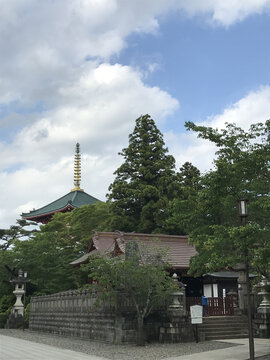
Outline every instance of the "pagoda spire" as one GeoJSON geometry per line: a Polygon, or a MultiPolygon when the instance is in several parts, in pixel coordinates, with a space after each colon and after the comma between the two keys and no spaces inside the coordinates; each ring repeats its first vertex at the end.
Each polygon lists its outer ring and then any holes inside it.
{"type": "Polygon", "coordinates": [[[81,172],[81,158],[80,149],[80,145],[78,142],[76,145],[74,163],[74,186],[75,186],[71,191],[82,191],[84,190],[80,188],[81,172]]]}

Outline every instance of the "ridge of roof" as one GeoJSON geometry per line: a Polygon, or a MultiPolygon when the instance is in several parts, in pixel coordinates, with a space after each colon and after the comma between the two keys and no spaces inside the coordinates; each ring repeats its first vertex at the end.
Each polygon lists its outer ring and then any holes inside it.
{"type": "Polygon", "coordinates": [[[107,232],[98,231],[94,233],[98,235],[109,236],[116,236],[118,235],[119,237],[132,236],[142,236],[151,238],[164,237],[171,239],[178,239],[180,238],[187,239],[190,237],[187,235],[176,235],[158,234],[148,234],[144,233],[128,232],[119,232],[121,231],[107,232]]]}
{"type": "Polygon", "coordinates": [[[42,216],[47,214],[51,214],[55,212],[60,211],[65,208],[69,205],[74,208],[76,208],[80,207],[84,205],[93,204],[96,202],[101,201],[83,191],[77,190],[76,191],[72,191],[65,195],[42,207],[36,210],[33,210],[27,213],[22,213],[21,215],[23,218],[36,217],[42,216]]]}

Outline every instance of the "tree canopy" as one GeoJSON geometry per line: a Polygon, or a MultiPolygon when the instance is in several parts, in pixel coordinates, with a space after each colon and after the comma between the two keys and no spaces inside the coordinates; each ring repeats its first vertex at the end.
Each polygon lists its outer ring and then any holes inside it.
{"type": "Polygon", "coordinates": [[[170,234],[183,235],[187,235],[189,231],[189,217],[191,212],[192,214],[196,202],[198,193],[201,188],[200,181],[200,173],[199,169],[194,166],[189,162],[185,162],[180,168],[177,174],[177,180],[178,184],[177,195],[170,201],[169,208],[166,221],[166,233],[170,234]]]}
{"type": "MultiPolygon", "coordinates": [[[[269,276],[270,266],[270,245],[269,241],[270,229],[270,220],[269,216],[270,204],[270,144],[269,140],[270,121],[251,125],[247,132],[233,124],[226,124],[226,128],[221,130],[196,125],[190,122],[186,124],[187,129],[197,132],[198,136],[214,143],[217,147],[217,157],[214,161],[214,168],[202,176],[200,180],[200,189],[196,196],[196,201],[191,199],[193,208],[184,215],[191,240],[196,246],[198,254],[191,262],[191,270],[197,273],[201,273],[220,268],[231,267],[243,260],[244,252],[247,248],[249,261],[255,270],[264,275],[269,276]],[[237,208],[237,200],[244,198],[248,200],[248,223],[245,227],[241,226],[237,208]]],[[[180,212],[178,218],[180,222],[182,217],[180,212]]]]}
{"type": "Polygon", "coordinates": [[[112,226],[123,231],[131,231],[151,233],[163,231],[167,208],[170,199],[174,197],[177,186],[175,171],[175,161],[173,156],[167,154],[168,150],[165,146],[162,134],[156,126],[154,120],[148,115],[138,117],[133,133],[129,134],[129,146],[123,149],[120,155],[124,157],[124,162],[115,172],[116,178],[109,188],[108,198],[112,205],[113,217],[112,226]]]}
{"type": "Polygon", "coordinates": [[[12,275],[7,269],[6,264],[11,269],[22,269],[28,272],[28,276],[31,281],[28,287],[28,294],[48,294],[80,287],[88,281],[87,275],[80,268],[74,269],[69,263],[85,253],[88,249],[92,235],[95,230],[100,230],[104,231],[109,230],[108,224],[110,217],[110,208],[109,204],[100,202],[95,204],[82,207],[67,213],[56,213],[49,223],[40,227],[40,231],[33,233],[27,233],[22,231],[19,226],[16,234],[15,227],[12,227],[12,245],[3,248],[0,252],[0,289],[1,295],[7,295],[12,293],[12,286],[8,283],[12,275]],[[21,241],[21,234],[25,236],[21,241]]]}

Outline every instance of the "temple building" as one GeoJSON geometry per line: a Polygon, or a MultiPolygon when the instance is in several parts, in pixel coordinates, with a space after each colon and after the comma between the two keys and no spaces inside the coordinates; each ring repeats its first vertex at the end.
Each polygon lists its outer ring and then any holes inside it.
{"type": "Polygon", "coordinates": [[[21,217],[26,220],[33,221],[39,223],[46,224],[51,220],[53,215],[57,212],[67,212],[85,205],[93,204],[101,200],[99,200],[88,194],[82,189],[80,188],[81,172],[81,163],[80,146],[77,142],[74,163],[74,187],[69,193],[50,203],[38,209],[34,209],[30,212],[21,214],[21,217]]]}

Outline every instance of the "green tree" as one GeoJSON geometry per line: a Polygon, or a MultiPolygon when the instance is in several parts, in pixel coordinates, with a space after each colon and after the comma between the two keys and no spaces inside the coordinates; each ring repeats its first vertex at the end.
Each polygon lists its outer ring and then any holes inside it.
{"type": "Polygon", "coordinates": [[[108,198],[112,205],[113,216],[112,227],[125,231],[132,231],[152,233],[157,232],[162,232],[165,219],[166,219],[169,200],[174,197],[177,186],[175,171],[175,161],[172,155],[167,155],[168,150],[165,146],[162,135],[149,115],[144,115],[137,119],[133,133],[129,135],[129,146],[125,148],[119,154],[123,156],[125,160],[123,164],[115,171],[116,178],[109,188],[108,198]]]}
{"type": "Polygon", "coordinates": [[[17,219],[16,221],[16,225],[12,225],[9,229],[0,229],[0,251],[4,251],[8,249],[13,245],[14,241],[18,239],[31,237],[36,231],[37,233],[37,229],[25,229],[30,226],[37,225],[33,222],[30,222],[23,219],[17,219]]]}
{"type": "Polygon", "coordinates": [[[217,157],[214,162],[215,168],[201,177],[201,188],[197,194],[196,201],[192,203],[194,207],[187,215],[187,226],[191,240],[196,246],[199,255],[192,259],[191,270],[198,274],[221,268],[232,267],[237,263],[243,261],[246,250],[247,252],[248,260],[256,271],[269,277],[270,265],[270,246],[269,242],[270,228],[270,220],[269,216],[270,204],[269,190],[270,186],[270,144],[269,140],[270,120],[264,123],[252,124],[249,130],[245,131],[234,124],[226,124],[226,128],[221,130],[196,125],[190,122],[186,124],[187,129],[197,132],[198,136],[214,143],[217,147],[217,157]],[[248,211],[249,209],[248,223],[245,227],[239,226],[240,222],[237,209],[237,200],[246,197],[249,201],[248,211]]]}
{"type": "Polygon", "coordinates": [[[124,259],[120,257],[113,258],[99,257],[92,257],[88,267],[90,271],[89,277],[94,280],[90,288],[93,292],[99,296],[99,302],[109,299],[117,305],[118,297],[123,293],[130,297],[136,310],[137,320],[137,345],[144,345],[144,319],[150,314],[152,310],[166,303],[170,297],[171,293],[177,289],[175,283],[165,269],[165,264],[160,261],[162,255],[158,251],[154,253],[152,247],[151,254],[146,256],[146,252],[141,252],[141,248],[136,242],[129,244],[135,246],[130,250],[130,255],[124,259]]]}
{"type": "Polygon", "coordinates": [[[190,214],[193,210],[197,200],[198,193],[201,188],[200,179],[200,172],[198,168],[194,166],[189,162],[185,162],[179,170],[177,175],[178,187],[177,195],[170,203],[168,215],[166,222],[166,233],[180,235],[178,234],[184,235],[188,234],[188,230],[189,218],[190,214]]]}
{"type": "Polygon", "coordinates": [[[9,229],[0,229],[0,304],[4,302],[6,307],[11,307],[14,303],[14,298],[12,292],[14,289],[10,282],[11,278],[15,275],[16,270],[13,263],[14,257],[13,250],[15,242],[19,240],[25,240],[30,238],[34,236],[37,231],[33,226],[35,223],[24,220],[19,219],[16,221],[16,225],[12,225],[9,229]]]}
{"type": "Polygon", "coordinates": [[[22,269],[28,272],[28,276],[31,281],[28,287],[28,294],[37,294],[39,293],[48,294],[80,287],[88,281],[87,275],[79,268],[73,268],[69,263],[82,255],[87,251],[92,235],[95,230],[109,230],[108,224],[110,217],[110,208],[109,204],[100,202],[92,205],[84,206],[71,212],[55,214],[51,221],[47,224],[40,227],[40,231],[35,233],[33,236],[21,240],[18,238],[14,239],[12,247],[0,253],[0,261],[1,269],[0,278],[2,281],[0,288],[3,292],[0,296],[6,294],[10,294],[12,289],[8,281],[10,280],[10,273],[6,270],[5,265],[7,265],[11,268],[22,269]]]}

